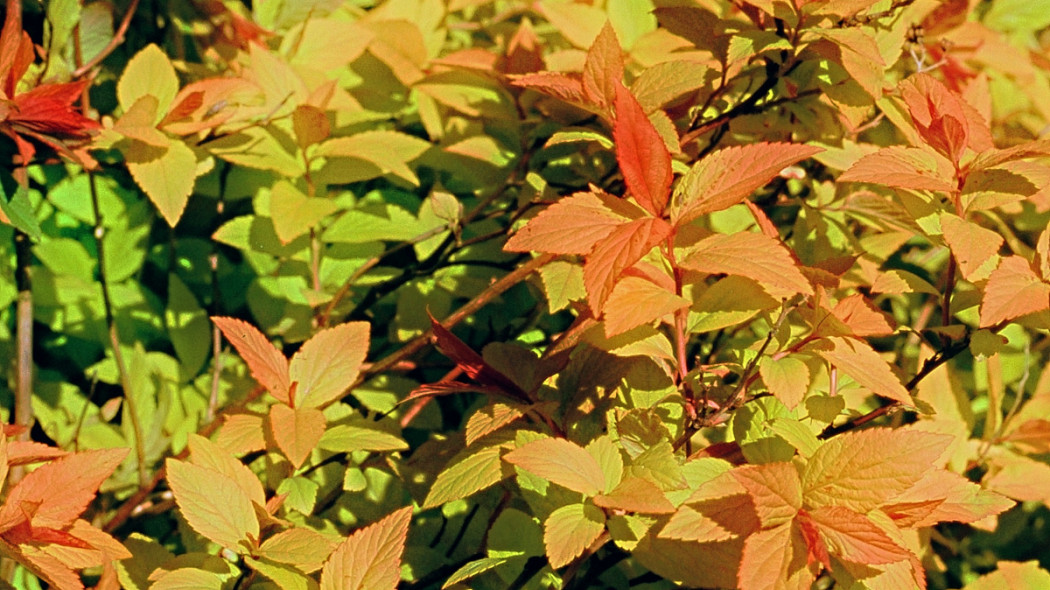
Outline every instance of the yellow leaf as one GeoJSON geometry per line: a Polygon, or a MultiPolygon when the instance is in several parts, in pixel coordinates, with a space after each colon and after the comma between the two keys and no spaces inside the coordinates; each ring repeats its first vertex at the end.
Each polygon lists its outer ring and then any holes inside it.
{"type": "MultiPolygon", "coordinates": [[[[261,483],[256,475],[245,465],[230,455],[228,451],[204,437],[191,433],[188,437],[187,444],[190,454],[189,461],[198,466],[218,472],[234,481],[250,500],[261,506],[265,505],[266,501],[265,494],[261,483]]],[[[261,436],[262,425],[259,421],[258,425],[261,436]]]]}
{"type": "Polygon", "coordinates": [[[277,182],[272,189],[270,195],[270,215],[276,234],[283,244],[287,244],[315,228],[320,221],[338,209],[337,205],[332,201],[324,198],[308,197],[301,192],[289,182],[283,180],[277,182]]]}
{"type": "Polygon", "coordinates": [[[789,462],[779,462],[760,465],[748,465],[735,469],[730,472],[747,491],[755,506],[758,517],[764,527],[774,527],[791,521],[802,507],[803,502],[801,484],[798,471],[794,464],[789,462]]]}
{"type": "Polygon", "coordinates": [[[770,392],[790,409],[794,409],[802,400],[808,390],[810,382],[810,373],[807,365],[799,359],[789,356],[776,360],[771,357],[763,357],[759,363],[759,373],[770,392]]]}
{"type": "Polygon", "coordinates": [[[298,469],[317,445],[325,431],[326,419],[320,410],[310,407],[302,407],[294,408],[281,404],[275,404],[270,408],[269,419],[269,428],[278,447],[288,459],[294,469],[298,469]]]}
{"type": "Polygon", "coordinates": [[[260,557],[266,558],[276,562],[294,565],[304,572],[309,573],[320,569],[336,546],[329,538],[311,529],[297,527],[285,530],[275,534],[267,539],[261,546],[258,553],[260,557]]]}
{"type": "Polygon", "coordinates": [[[544,525],[544,544],[547,556],[552,568],[556,569],[567,565],[582,554],[584,550],[594,542],[605,529],[605,516],[602,510],[590,504],[570,504],[556,509],[549,515],[544,525]]]}
{"type": "Polygon", "coordinates": [[[412,514],[412,507],[405,507],[368,526],[358,530],[337,546],[322,569],[320,585],[320,590],[394,590],[400,580],[401,559],[412,514]]]}
{"type": "Polygon", "coordinates": [[[833,344],[831,350],[817,350],[819,355],[861,385],[876,394],[911,406],[915,405],[912,398],[899,379],[893,372],[887,362],[866,342],[852,338],[830,337],[825,339],[833,344]]]}
{"type": "Polygon", "coordinates": [[[814,582],[819,562],[808,564],[806,543],[801,533],[792,521],[775,527],[758,532],[748,537],[744,545],[743,555],[738,576],[740,590],[809,590],[814,582]]]}
{"type": "Polygon", "coordinates": [[[162,147],[149,144],[133,139],[124,153],[125,160],[131,175],[157,208],[169,226],[174,227],[179,220],[194,186],[197,172],[197,160],[192,150],[180,141],[168,139],[166,145],[162,147]]]}
{"type": "Polygon", "coordinates": [[[504,456],[506,461],[534,474],[571,490],[590,496],[600,493],[605,489],[605,477],[597,460],[581,447],[567,440],[558,438],[545,438],[525,444],[504,456]]]}
{"type": "Polygon", "coordinates": [[[307,341],[292,358],[289,364],[289,378],[292,383],[297,383],[295,394],[290,404],[296,407],[317,407],[327,404],[343,395],[356,380],[369,347],[370,325],[366,322],[348,322],[318,332],[307,341]]]}
{"type": "Polygon", "coordinates": [[[641,325],[649,323],[690,305],[690,301],[644,278],[636,276],[628,276],[616,283],[604,307],[605,334],[609,338],[641,325]]]}
{"type": "Polygon", "coordinates": [[[985,267],[986,263],[994,258],[1003,242],[1003,238],[997,233],[948,213],[941,213],[940,222],[944,237],[950,248],[964,279],[974,282],[987,278],[992,269],[985,267]]]}
{"type": "Polygon", "coordinates": [[[166,462],[167,480],[180,510],[190,527],[206,538],[226,548],[242,553],[250,552],[259,536],[259,525],[252,502],[248,495],[233,478],[217,471],[189,463],[169,458],[166,462]]]}
{"type": "Polygon", "coordinates": [[[156,103],[153,120],[150,125],[155,125],[168,110],[179,89],[179,82],[173,66],[164,51],[154,44],[149,44],[133,57],[128,63],[117,85],[117,95],[121,106],[127,111],[141,98],[148,95],[156,98],[156,103]]]}

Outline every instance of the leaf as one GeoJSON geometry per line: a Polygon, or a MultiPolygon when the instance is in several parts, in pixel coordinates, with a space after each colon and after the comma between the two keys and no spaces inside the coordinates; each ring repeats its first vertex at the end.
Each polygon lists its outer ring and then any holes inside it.
{"type": "Polygon", "coordinates": [[[759,143],[727,148],[715,152],[705,157],[692,166],[679,182],[675,190],[672,217],[677,225],[687,223],[701,215],[722,210],[739,203],[778,175],[784,168],[821,152],[823,148],[799,144],[781,143],[759,143]]]}
{"type": "Polygon", "coordinates": [[[304,572],[309,573],[320,569],[336,546],[329,538],[313,530],[296,527],[279,532],[266,539],[259,548],[258,555],[276,562],[293,565],[304,572]]]}
{"type": "Polygon", "coordinates": [[[520,388],[514,381],[497,369],[493,367],[471,348],[430,315],[431,328],[434,334],[438,349],[457,364],[469,377],[484,386],[494,387],[519,401],[526,402],[530,401],[529,395],[520,388]]]}
{"type": "Polygon", "coordinates": [[[796,358],[788,356],[776,360],[772,357],[762,357],[759,363],[759,372],[768,390],[788,408],[793,409],[801,402],[809,388],[810,380],[810,374],[807,364],[796,358]]]}
{"type": "Polygon", "coordinates": [[[1032,560],[1025,562],[998,561],[996,565],[997,570],[983,576],[965,586],[963,590],[1039,590],[1050,586],[1050,572],[1040,568],[1039,561],[1032,560]]]}
{"type": "Polygon", "coordinates": [[[609,235],[627,219],[609,208],[601,196],[593,192],[577,192],[558,201],[545,209],[511,237],[504,246],[504,250],[515,252],[537,251],[555,254],[589,254],[594,246],[609,235]]]}
{"type": "Polygon", "coordinates": [[[422,507],[426,509],[464,498],[500,482],[505,476],[502,469],[501,444],[485,444],[480,442],[455,455],[437,476],[428,493],[422,507]]]}
{"type": "Polygon", "coordinates": [[[334,550],[322,569],[320,590],[393,590],[400,580],[401,559],[412,514],[412,507],[405,507],[366,527],[356,531],[334,550]]]}
{"type": "Polygon", "coordinates": [[[174,227],[181,217],[194,186],[197,172],[197,160],[192,150],[181,141],[169,139],[165,147],[155,147],[133,139],[123,153],[128,168],[136,182],[143,190],[158,209],[170,227],[174,227]]]}
{"type": "Polygon", "coordinates": [[[986,490],[955,473],[942,469],[928,470],[917,483],[902,494],[894,498],[891,503],[883,506],[882,511],[889,515],[899,528],[917,528],[930,526],[947,521],[952,522],[971,523],[1003,512],[1014,506],[1015,502],[997,493],[986,490]],[[918,511],[909,513],[909,508],[922,507],[918,511]]]}
{"type": "Polygon", "coordinates": [[[894,330],[893,320],[880,310],[876,309],[863,294],[858,293],[846,297],[838,301],[832,311],[833,316],[844,324],[854,336],[860,337],[881,336],[887,336],[893,334],[894,330]]]}
{"type": "MultiPolygon", "coordinates": [[[[265,505],[266,501],[262,484],[257,476],[246,466],[240,461],[231,456],[226,450],[204,437],[191,433],[187,439],[187,447],[190,452],[189,461],[193,464],[219,473],[235,482],[244,493],[247,498],[261,506],[265,505]]],[[[261,435],[261,422],[258,426],[261,435]]]]}
{"type": "Polygon", "coordinates": [[[764,527],[774,527],[792,521],[802,507],[803,497],[798,471],[792,462],[778,462],[759,465],[749,465],[734,469],[730,473],[747,491],[753,502],[759,519],[764,527]]]}
{"type": "Polygon", "coordinates": [[[234,455],[263,450],[266,446],[263,417],[256,414],[236,413],[224,415],[223,423],[216,438],[216,443],[234,455]]]}
{"type": "Polygon", "coordinates": [[[290,404],[288,389],[290,385],[289,364],[287,359],[258,329],[244,321],[235,318],[216,316],[212,320],[246,363],[253,377],[269,391],[274,398],[283,403],[290,404]]]}
{"type": "Polygon", "coordinates": [[[584,265],[584,282],[589,298],[589,306],[596,317],[600,316],[606,301],[623,272],[643,258],[650,250],[669,236],[672,228],[665,220],[657,218],[644,218],[624,223],[618,226],[596,245],[584,265]]]}
{"type": "Polygon", "coordinates": [[[547,556],[552,568],[556,569],[567,565],[582,554],[601,534],[605,529],[605,515],[600,509],[590,504],[570,504],[556,509],[549,515],[544,525],[544,544],[547,556]]]}
{"type": "Polygon", "coordinates": [[[629,192],[640,205],[656,217],[661,217],[667,204],[672,179],[671,158],[664,142],[631,92],[618,81],[615,85],[615,121],[613,127],[613,138],[616,145],[617,160],[629,192]]]}
{"type": "Polygon", "coordinates": [[[862,386],[876,394],[910,406],[914,405],[911,395],[891,369],[888,363],[866,342],[852,338],[830,337],[825,339],[832,344],[832,349],[817,350],[817,353],[833,366],[842,371],[862,386]]]}
{"type": "Polygon", "coordinates": [[[697,242],[680,266],[684,268],[712,274],[726,274],[742,276],[756,280],[771,295],[778,298],[786,298],[798,293],[813,294],[812,286],[798,268],[791,254],[781,242],[760,233],[741,232],[733,234],[714,234],[697,242]]]}
{"type": "Polygon", "coordinates": [[[624,70],[623,51],[615,32],[607,20],[588,50],[583,71],[582,84],[585,97],[591,102],[608,111],[616,101],[617,89],[622,83],[624,70]]]}
{"type": "Polygon", "coordinates": [[[869,565],[882,565],[911,559],[911,552],[896,543],[874,523],[865,516],[842,506],[824,506],[807,511],[807,516],[816,526],[830,553],[842,560],[869,565]]]}
{"type": "Polygon", "coordinates": [[[378,423],[363,419],[347,424],[338,424],[327,429],[318,443],[319,448],[336,452],[379,451],[377,452],[408,450],[408,445],[400,436],[385,429],[378,423]]]}
{"type": "Polygon", "coordinates": [[[479,439],[511,423],[524,415],[527,408],[518,404],[506,402],[494,402],[478,409],[468,418],[465,428],[465,439],[468,446],[479,439]]]}
{"type": "Polygon", "coordinates": [[[356,381],[370,344],[370,324],[362,321],[345,323],[317,332],[294,354],[288,365],[289,382],[297,384],[294,394],[289,396],[289,404],[298,407],[321,407],[341,397],[356,381]]]}
{"type": "Polygon", "coordinates": [[[211,328],[208,323],[206,313],[200,306],[194,294],[179,277],[177,273],[169,273],[168,278],[168,300],[165,312],[165,323],[171,344],[187,375],[197,375],[206,361],[210,352],[208,344],[211,334],[211,328]]]}
{"type": "Polygon", "coordinates": [[[645,514],[669,514],[675,512],[675,507],[655,484],[645,479],[637,477],[629,477],[623,479],[613,490],[605,494],[599,494],[593,498],[594,505],[602,508],[645,514]]]}
{"type": "Polygon", "coordinates": [[[472,578],[492,569],[496,568],[508,562],[512,557],[487,557],[472,561],[467,563],[454,572],[442,585],[442,590],[448,588],[472,578]]]}
{"type": "Polygon", "coordinates": [[[309,146],[322,142],[329,137],[331,130],[331,124],[325,112],[317,107],[303,104],[298,106],[292,114],[293,128],[297,142],[300,148],[304,149],[309,146]]]}
{"type": "Polygon", "coordinates": [[[374,164],[381,171],[375,175],[390,173],[414,185],[418,185],[419,181],[414,172],[408,167],[408,163],[418,158],[426,151],[432,147],[430,143],[420,138],[396,131],[375,130],[329,139],[317,145],[314,155],[329,158],[354,158],[374,164]]]}
{"type": "Polygon", "coordinates": [[[969,130],[968,116],[962,98],[948,89],[945,85],[928,74],[918,73],[902,81],[899,87],[903,99],[920,134],[927,143],[955,162],[959,162],[967,145],[969,130]]]}
{"type": "Polygon", "coordinates": [[[324,198],[308,197],[289,182],[283,180],[277,182],[270,191],[269,212],[276,233],[282,244],[286,244],[316,228],[319,222],[336,211],[339,207],[332,201],[324,198]]]}
{"type": "Polygon", "coordinates": [[[127,111],[142,96],[154,96],[157,100],[157,117],[152,123],[156,124],[167,111],[179,89],[179,83],[173,66],[164,51],[156,45],[151,43],[137,53],[127,64],[117,86],[117,96],[121,106],[127,111]]]}
{"type": "Polygon", "coordinates": [[[645,278],[634,276],[628,276],[616,283],[604,307],[605,333],[610,338],[641,325],[649,323],[690,305],[690,301],[664,288],[645,278]]]}
{"type": "Polygon", "coordinates": [[[957,216],[943,212],[940,216],[940,224],[945,240],[949,246],[962,274],[963,278],[972,282],[986,278],[988,272],[977,273],[985,264],[996,255],[1004,240],[999,234],[957,216]]]}
{"type": "Polygon", "coordinates": [[[605,477],[599,464],[587,451],[566,439],[554,438],[544,438],[526,444],[505,455],[504,460],[551,482],[590,497],[605,490],[605,477]]]}
{"type": "MultiPolygon", "coordinates": [[[[701,512],[688,506],[683,505],[679,507],[657,535],[661,538],[703,543],[723,541],[736,537],[737,535],[727,530],[718,522],[701,512]]],[[[741,494],[737,498],[747,498],[741,494]]]]}
{"type": "Polygon", "coordinates": [[[317,588],[316,582],[298,569],[289,565],[277,563],[264,558],[256,559],[251,556],[245,556],[244,561],[247,566],[256,573],[260,574],[271,581],[283,590],[313,590],[317,588]]]}
{"type": "Polygon", "coordinates": [[[233,478],[217,471],[170,458],[166,460],[167,480],[181,513],[191,528],[206,538],[228,549],[241,553],[249,552],[259,537],[259,525],[251,499],[233,478]]]}
{"type": "Polygon", "coordinates": [[[745,542],[738,576],[739,590],[809,590],[816,578],[817,563],[809,563],[806,542],[796,526],[790,522],[749,535],[745,542]]]}
{"type": "Polygon", "coordinates": [[[987,327],[1018,318],[1027,314],[1047,310],[1050,306],[1050,285],[1040,279],[1036,274],[1028,260],[1020,256],[1010,256],[1002,259],[999,265],[991,274],[985,287],[980,309],[980,327],[987,327]]]}
{"type": "Polygon", "coordinates": [[[588,443],[585,449],[598,463],[604,475],[604,481],[603,492],[610,493],[621,481],[623,476],[624,464],[620,445],[613,441],[609,435],[602,435],[588,443]]]}
{"type": "Polygon", "coordinates": [[[915,430],[874,428],[839,435],[824,443],[810,458],[802,475],[803,496],[811,506],[843,506],[863,514],[896,497],[917,483],[936,462],[952,440],[948,436],[915,430]]]}
{"type": "Polygon", "coordinates": [[[940,156],[924,149],[898,146],[892,146],[881,149],[877,152],[863,156],[838,177],[840,182],[864,182],[911,190],[925,190],[949,193],[956,189],[952,179],[951,163],[940,156]]]}
{"type": "Polygon", "coordinates": [[[512,85],[535,90],[561,100],[579,105],[586,105],[588,101],[584,93],[583,84],[580,78],[566,74],[554,72],[538,72],[515,77],[512,81],[512,85]]]}
{"type": "Polygon", "coordinates": [[[221,590],[223,586],[223,579],[213,572],[199,569],[186,567],[168,571],[158,569],[159,575],[153,580],[153,584],[149,586],[150,590],[221,590]]]}
{"type": "Polygon", "coordinates": [[[274,404],[270,408],[268,425],[277,446],[288,459],[294,469],[298,469],[317,445],[325,431],[326,421],[324,414],[318,409],[311,407],[304,407],[292,408],[283,404],[274,404]]]}

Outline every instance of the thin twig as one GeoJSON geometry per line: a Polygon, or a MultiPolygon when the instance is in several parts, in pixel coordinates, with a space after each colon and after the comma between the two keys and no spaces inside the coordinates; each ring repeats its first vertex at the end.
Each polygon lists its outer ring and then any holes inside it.
{"type": "Polygon", "coordinates": [[[72,73],[71,78],[76,79],[82,77],[107,57],[120,45],[124,42],[126,33],[130,25],[130,22],[139,4],[139,0],[131,0],[125,15],[110,41],[100,52],[78,68],[72,73]]]}

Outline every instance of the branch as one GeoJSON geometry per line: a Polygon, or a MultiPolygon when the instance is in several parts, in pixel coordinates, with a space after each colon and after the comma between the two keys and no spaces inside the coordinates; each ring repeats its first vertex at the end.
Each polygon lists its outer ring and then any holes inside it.
{"type": "MultiPolygon", "coordinates": [[[[136,10],[140,0],[132,0],[125,15],[110,41],[100,52],[78,68],[72,73],[71,78],[76,79],[82,77],[112,53],[118,46],[124,42],[126,32],[130,25],[130,21],[136,10]]],[[[8,5],[12,4],[9,0],[8,5]]]]}

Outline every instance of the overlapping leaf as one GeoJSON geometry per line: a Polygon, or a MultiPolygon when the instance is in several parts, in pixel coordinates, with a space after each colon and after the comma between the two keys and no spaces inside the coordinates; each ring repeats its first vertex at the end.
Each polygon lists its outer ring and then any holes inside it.
{"type": "Polygon", "coordinates": [[[405,507],[368,526],[356,531],[333,550],[321,571],[320,590],[394,590],[400,580],[401,557],[404,550],[412,513],[412,507],[405,507]]]}

